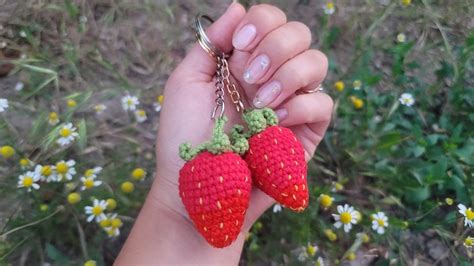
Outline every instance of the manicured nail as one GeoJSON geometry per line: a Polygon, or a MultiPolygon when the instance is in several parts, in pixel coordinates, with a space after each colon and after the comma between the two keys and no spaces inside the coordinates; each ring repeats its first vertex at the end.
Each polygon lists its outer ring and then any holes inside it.
{"type": "Polygon", "coordinates": [[[249,66],[244,72],[244,76],[243,77],[246,82],[250,84],[254,83],[260,79],[266,72],[267,71],[270,64],[270,59],[267,55],[263,54],[256,57],[249,66]]]}
{"type": "Polygon", "coordinates": [[[256,27],[252,24],[248,24],[244,26],[243,26],[234,37],[232,41],[234,48],[239,49],[241,50],[246,48],[254,39],[256,35],[256,27]]]}
{"type": "Polygon", "coordinates": [[[279,122],[280,122],[287,118],[288,116],[288,111],[284,108],[282,108],[275,111],[275,112],[278,118],[279,122]]]}
{"type": "Polygon", "coordinates": [[[266,106],[272,102],[278,97],[281,92],[282,88],[281,87],[281,83],[277,81],[273,81],[258,90],[256,95],[253,101],[253,105],[257,108],[262,108],[266,106]]]}

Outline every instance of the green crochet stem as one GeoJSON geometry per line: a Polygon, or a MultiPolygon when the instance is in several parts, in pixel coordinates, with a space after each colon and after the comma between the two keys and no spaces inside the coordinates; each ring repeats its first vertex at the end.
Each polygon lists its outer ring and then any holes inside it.
{"type": "MultiPolygon", "coordinates": [[[[243,155],[247,151],[249,147],[247,139],[242,135],[236,133],[234,134],[232,129],[232,140],[225,134],[224,129],[225,124],[227,121],[227,117],[223,117],[216,120],[215,126],[213,130],[212,139],[197,146],[193,149],[190,143],[184,143],[180,145],[179,150],[179,154],[182,159],[186,161],[192,160],[196,156],[203,151],[207,151],[213,154],[219,154],[231,151],[243,155]]],[[[234,126],[236,127],[240,126],[243,132],[243,127],[239,125],[234,126]]]]}
{"type": "Polygon", "coordinates": [[[255,109],[248,111],[243,114],[243,120],[247,123],[248,131],[244,135],[247,139],[253,135],[261,132],[268,127],[273,126],[278,124],[278,117],[272,109],[268,108],[261,109],[255,109]]]}

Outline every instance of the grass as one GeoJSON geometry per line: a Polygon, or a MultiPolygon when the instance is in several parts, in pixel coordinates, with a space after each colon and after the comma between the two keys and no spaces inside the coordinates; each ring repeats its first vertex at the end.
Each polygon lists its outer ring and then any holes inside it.
{"type": "MultiPolygon", "coordinates": [[[[311,206],[304,214],[294,214],[286,210],[274,214],[270,209],[251,229],[241,260],[241,264],[314,264],[319,257],[333,264],[343,263],[385,265],[391,264],[472,265],[472,251],[463,245],[466,238],[474,235],[457,210],[456,204],[472,205],[474,187],[473,178],[474,138],[474,76],[473,66],[474,36],[471,30],[473,8],[468,1],[415,1],[405,6],[398,1],[337,1],[334,15],[324,15],[324,1],[296,1],[264,1],[281,7],[291,20],[299,20],[309,25],[313,33],[313,47],[326,52],[330,62],[328,76],[323,85],[336,101],[333,122],[310,165],[311,206]],[[358,210],[362,218],[349,233],[335,228],[331,213],[336,213],[336,206],[347,204],[358,210]],[[372,230],[371,215],[380,211],[387,214],[389,225],[383,235],[372,230]],[[415,102],[412,106],[401,105],[399,98],[404,92],[413,95],[415,102]],[[318,200],[322,193],[335,199],[325,210],[318,200]],[[309,246],[318,246],[316,254],[309,246]]],[[[0,206],[0,262],[7,264],[51,263],[56,264],[80,264],[92,259],[100,265],[111,263],[122,245],[147,192],[154,173],[154,142],[159,114],[154,110],[155,98],[161,94],[168,75],[195,40],[189,25],[196,10],[217,16],[227,4],[215,1],[195,2],[176,1],[166,4],[159,1],[92,1],[52,0],[39,3],[32,1],[7,1],[1,17],[0,48],[0,98],[8,98],[10,107],[0,115],[0,146],[12,146],[16,153],[10,158],[0,157],[0,192],[3,196],[0,206]],[[71,182],[41,184],[40,190],[31,193],[16,188],[19,176],[33,166],[18,164],[22,157],[41,165],[55,164],[61,160],[75,159],[77,175],[71,182]],[[93,223],[87,223],[83,208],[96,199],[116,199],[118,207],[112,211],[122,223],[120,236],[109,238],[105,230],[93,223]],[[98,178],[104,183],[90,190],[81,191],[81,201],[73,205],[67,202],[67,195],[81,187],[79,178],[86,170],[96,166],[104,167],[98,178]],[[139,124],[132,113],[123,111],[120,100],[127,92],[138,97],[149,119],[139,124]],[[78,139],[69,147],[58,147],[56,143],[60,129],[68,121],[77,127],[78,139]],[[134,168],[143,168],[148,174],[143,182],[138,182],[131,176],[134,168]],[[120,189],[125,181],[133,182],[135,190],[129,194],[120,189]],[[58,113],[60,123],[52,125],[47,122],[50,112],[58,113]],[[99,115],[93,108],[101,103],[108,108],[99,115]],[[12,89],[20,82],[25,86],[20,92],[12,89]]],[[[240,1],[249,7],[254,1],[240,1]]]]}

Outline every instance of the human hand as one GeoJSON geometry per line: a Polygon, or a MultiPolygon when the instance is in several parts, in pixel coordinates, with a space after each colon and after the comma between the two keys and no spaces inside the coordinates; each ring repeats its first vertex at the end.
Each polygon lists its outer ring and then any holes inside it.
{"type": "MultiPolygon", "coordinates": [[[[319,51],[309,49],[311,41],[311,33],[307,26],[298,22],[287,22],[285,14],[278,8],[268,5],[256,5],[247,12],[240,4],[234,3],[227,10],[207,31],[210,41],[226,53],[232,52],[232,56],[228,59],[231,72],[237,85],[242,89],[240,93],[246,106],[254,106],[260,108],[265,106],[273,108],[279,117],[281,125],[291,129],[305,148],[307,161],[311,158],[326,130],[330,120],[333,102],[328,95],[321,93],[294,95],[298,89],[312,89],[318,86],[325,77],[327,69],[327,58],[319,51]]],[[[215,104],[215,86],[213,78],[216,70],[216,62],[196,43],[189,53],[173,72],[166,85],[157,141],[157,169],[156,178],[147,201],[163,214],[172,217],[167,224],[177,228],[166,228],[161,233],[180,230],[171,234],[184,235],[187,242],[178,244],[189,246],[194,251],[193,262],[238,262],[243,244],[245,234],[258,217],[273,203],[272,199],[258,189],[253,189],[248,210],[241,234],[231,246],[224,249],[213,249],[195,230],[188,218],[178,192],[178,181],[179,171],[185,162],[178,156],[178,148],[181,143],[188,141],[195,145],[210,139],[214,121],[209,118],[215,104]]],[[[229,118],[228,127],[241,122],[240,115],[227,97],[225,115],[229,118]]],[[[146,203],[138,220],[145,216],[147,221],[140,224],[144,227],[160,231],[159,225],[152,225],[153,215],[144,215],[146,203]]],[[[133,238],[138,239],[140,222],[138,221],[121,255],[129,248],[133,249],[133,238]]],[[[150,243],[145,249],[149,248],[152,255],[160,251],[150,243]]],[[[170,238],[155,238],[155,241],[163,242],[170,238]]],[[[141,250],[143,262],[147,254],[146,250],[141,250]]]]}

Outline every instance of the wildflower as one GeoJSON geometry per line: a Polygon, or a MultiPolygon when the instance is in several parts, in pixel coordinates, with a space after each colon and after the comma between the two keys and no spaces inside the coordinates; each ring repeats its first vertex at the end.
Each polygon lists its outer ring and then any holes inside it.
{"type": "Polygon", "coordinates": [[[57,179],[55,174],[54,171],[54,166],[48,165],[43,166],[41,165],[37,165],[34,171],[40,176],[40,180],[43,181],[49,182],[54,181],[57,179]]]}
{"type": "Polygon", "coordinates": [[[333,186],[331,190],[333,192],[341,191],[345,188],[344,187],[341,183],[337,182],[332,182],[332,186],[333,186]]]}
{"type": "Polygon", "coordinates": [[[18,184],[18,188],[19,188],[23,187],[27,189],[28,192],[31,192],[31,188],[37,190],[40,188],[39,184],[35,183],[37,182],[41,179],[40,178],[36,173],[32,171],[29,171],[24,174],[19,176],[18,184]]]}
{"type": "Polygon", "coordinates": [[[362,220],[362,215],[359,211],[355,210],[355,217],[358,223],[362,220]]]}
{"type": "Polygon", "coordinates": [[[352,261],[354,261],[356,258],[356,254],[354,252],[350,252],[347,256],[347,260],[352,261]]]}
{"type": "Polygon", "coordinates": [[[64,146],[69,145],[74,139],[78,137],[78,133],[76,131],[75,133],[76,129],[77,128],[73,127],[72,123],[69,123],[65,125],[59,130],[59,134],[60,138],[56,142],[62,146],[64,146]]]}
{"type": "Polygon", "coordinates": [[[8,100],[4,98],[0,98],[0,113],[5,111],[9,106],[8,100]]]}
{"type": "Polygon", "coordinates": [[[314,246],[308,243],[307,248],[306,246],[306,251],[310,256],[314,256],[318,250],[318,248],[315,244],[314,246]]]}
{"type": "Polygon", "coordinates": [[[0,49],[2,49],[6,47],[7,45],[8,44],[4,41],[0,42],[0,49]]]}
{"type": "Polygon", "coordinates": [[[363,243],[368,243],[370,242],[370,238],[368,234],[364,233],[357,233],[356,236],[357,238],[361,239],[363,243]]]}
{"type": "Polygon", "coordinates": [[[136,118],[137,122],[141,123],[147,120],[147,116],[146,111],[142,109],[139,109],[134,112],[135,116],[135,120],[136,118]]]}
{"type": "Polygon", "coordinates": [[[23,158],[21,159],[20,159],[19,163],[22,169],[24,170],[29,168],[33,166],[33,163],[27,158],[23,158]]]}
{"type": "Polygon", "coordinates": [[[402,227],[401,225],[402,229],[407,229],[409,226],[409,222],[407,221],[403,221],[402,223],[402,227]]]}
{"type": "Polygon", "coordinates": [[[97,264],[95,260],[89,260],[85,262],[84,265],[85,266],[96,266],[97,264]]]}
{"type": "Polygon", "coordinates": [[[282,211],[282,206],[280,204],[276,203],[275,205],[274,203],[273,209],[273,213],[277,213],[282,211]]]}
{"type": "Polygon", "coordinates": [[[413,95],[409,93],[404,93],[400,96],[399,100],[401,104],[406,106],[411,107],[415,102],[413,95]]]}
{"type": "Polygon", "coordinates": [[[59,161],[61,162],[56,163],[56,167],[55,165],[57,176],[57,180],[55,181],[63,181],[64,179],[71,180],[72,180],[73,175],[77,174],[76,173],[76,171],[74,167],[75,163],[75,161],[73,160],[68,160],[67,162],[63,160],[59,161]]]}
{"type": "Polygon", "coordinates": [[[135,96],[134,96],[127,95],[122,98],[122,106],[125,111],[131,110],[129,111],[134,111],[136,110],[136,106],[140,103],[137,97],[135,96]]]}
{"type": "Polygon", "coordinates": [[[385,230],[385,228],[389,225],[387,216],[383,213],[385,212],[379,212],[376,214],[372,215],[372,229],[378,233],[379,234],[384,234],[385,230]]]}
{"type": "Polygon", "coordinates": [[[14,148],[8,145],[6,145],[1,147],[0,148],[0,155],[7,159],[12,157],[15,153],[15,152],[14,148]]]}
{"type": "Polygon", "coordinates": [[[324,232],[325,236],[331,241],[333,242],[337,240],[337,236],[334,232],[333,230],[329,229],[325,229],[324,232]]]}
{"type": "Polygon", "coordinates": [[[406,37],[405,34],[401,33],[399,33],[396,38],[397,38],[397,42],[402,43],[404,43],[406,41],[406,37]]]}
{"type": "Polygon", "coordinates": [[[134,184],[132,182],[126,181],[121,184],[121,190],[125,193],[130,193],[134,191],[134,184]]]}
{"type": "Polygon", "coordinates": [[[343,81],[338,81],[334,83],[334,87],[337,91],[342,92],[344,90],[345,86],[345,85],[343,81]]]}
{"type": "Polygon", "coordinates": [[[298,261],[302,262],[306,261],[308,257],[308,252],[307,254],[306,249],[302,249],[300,253],[299,253],[297,258],[298,260],[298,261]]]}
{"type": "Polygon", "coordinates": [[[405,7],[409,6],[411,4],[411,0],[401,0],[401,4],[405,7]]]}
{"type": "Polygon", "coordinates": [[[86,16],[85,15],[81,15],[79,18],[79,22],[84,24],[87,23],[88,20],[86,16]]]}
{"type": "Polygon", "coordinates": [[[466,226],[473,227],[474,219],[474,211],[472,211],[471,207],[467,208],[466,206],[462,204],[458,204],[459,213],[461,213],[464,217],[465,215],[464,226],[466,226]]]}
{"type": "Polygon", "coordinates": [[[324,9],[324,13],[327,15],[332,15],[335,11],[335,7],[333,2],[327,2],[323,8],[324,9]]]}
{"type": "Polygon", "coordinates": [[[318,257],[316,261],[315,266],[323,266],[325,265],[324,263],[324,259],[323,261],[322,257],[318,257]]]}
{"type": "Polygon", "coordinates": [[[360,80],[356,80],[353,82],[353,86],[354,90],[360,90],[362,85],[362,82],[360,80]]]}
{"type": "Polygon", "coordinates": [[[350,206],[347,204],[343,205],[345,206],[337,205],[337,210],[339,214],[332,214],[334,218],[336,221],[334,225],[336,228],[340,228],[342,226],[344,227],[344,231],[347,233],[351,230],[352,226],[352,224],[357,224],[356,214],[354,208],[350,206]]]}
{"type": "Polygon", "coordinates": [[[73,108],[77,106],[77,102],[76,101],[72,99],[68,99],[67,101],[67,105],[69,108],[73,108]]]}
{"type": "Polygon", "coordinates": [[[97,115],[99,115],[103,113],[107,108],[104,104],[98,104],[94,106],[94,109],[97,115]]]}
{"type": "Polygon", "coordinates": [[[23,30],[22,29],[19,33],[19,37],[20,36],[24,38],[27,36],[26,32],[23,30]]]}
{"type": "Polygon", "coordinates": [[[332,204],[334,200],[334,198],[329,196],[330,195],[322,194],[318,197],[319,204],[325,209],[329,208],[332,204]]]}
{"type": "Polygon", "coordinates": [[[153,105],[156,112],[160,112],[162,107],[162,102],[163,104],[164,97],[163,95],[159,95],[157,98],[157,100],[153,105]]]}
{"type": "Polygon", "coordinates": [[[22,91],[24,87],[24,83],[20,81],[21,82],[17,82],[15,85],[14,89],[17,91],[22,91]]]}
{"type": "Polygon", "coordinates": [[[86,170],[84,174],[84,177],[89,178],[96,178],[98,174],[102,171],[102,167],[94,167],[96,168],[91,168],[86,170]]]}
{"type": "Polygon", "coordinates": [[[142,168],[136,168],[132,171],[131,175],[134,180],[139,181],[143,180],[144,179],[146,175],[146,171],[142,168]]]}
{"type": "Polygon", "coordinates": [[[120,230],[117,228],[105,228],[105,230],[109,237],[116,237],[120,235],[120,230]]]}
{"type": "Polygon", "coordinates": [[[122,220],[121,219],[116,217],[116,213],[111,219],[111,223],[110,227],[115,229],[117,228],[121,228],[123,224],[122,220]]]}
{"type": "Polygon", "coordinates": [[[89,215],[87,219],[87,222],[91,222],[95,217],[96,222],[100,222],[102,220],[107,218],[103,211],[107,208],[107,204],[105,200],[100,200],[94,199],[93,204],[93,206],[86,206],[85,209],[85,213],[89,215]]]}
{"type": "Polygon", "coordinates": [[[117,203],[115,199],[111,198],[110,198],[106,200],[107,204],[107,210],[111,211],[115,209],[117,205],[117,203]]]}
{"type": "Polygon", "coordinates": [[[465,247],[470,249],[471,248],[474,246],[474,237],[469,236],[464,240],[463,244],[465,247]]]}
{"type": "Polygon", "coordinates": [[[81,201],[81,196],[80,194],[76,192],[71,192],[73,193],[69,193],[67,197],[67,201],[71,204],[73,204],[73,205],[81,201]]]}
{"type": "Polygon", "coordinates": [[[355,109],[362,109],[364,105],[364,101],[361,99],[355,96],[351,96],[350,99],[355,109]]]}
{"type": "Polygon", "coordinates": [[[254,225],[255,230],[258,231],[261,229],[262,229],[263,225],[260,221],[258,223],[257,221],[254,225]]]}
{"type": "Polygon", "coordinates": [[[52,126],[54,126],[59,123],[59,121],[58,114],[55,112],[50,112],[48,118],[48,123],[52,126]]]}
{"type": "Polygon", "coordinates": [[[90,189],[97,186],[98,186],[102,184],[102,181],[98,180],[95,180],[96,177],[94,176],[90,176],[92,177],[81,177],[80,179],[82,183],[81,191],[82,190],[90,189]]]}
{"type": "Polygon", "coordinates": [[[45,212],[49,210],[49,206],[46,204],[40,204],[39,209],[41,210],[39,211],[45,212]]]}
{"type": "Polygon", "coordinates": [[[454,202],[452,198],[447,197],[445,200],[445,203],[450,206],[454,203],[454,202]]]}

